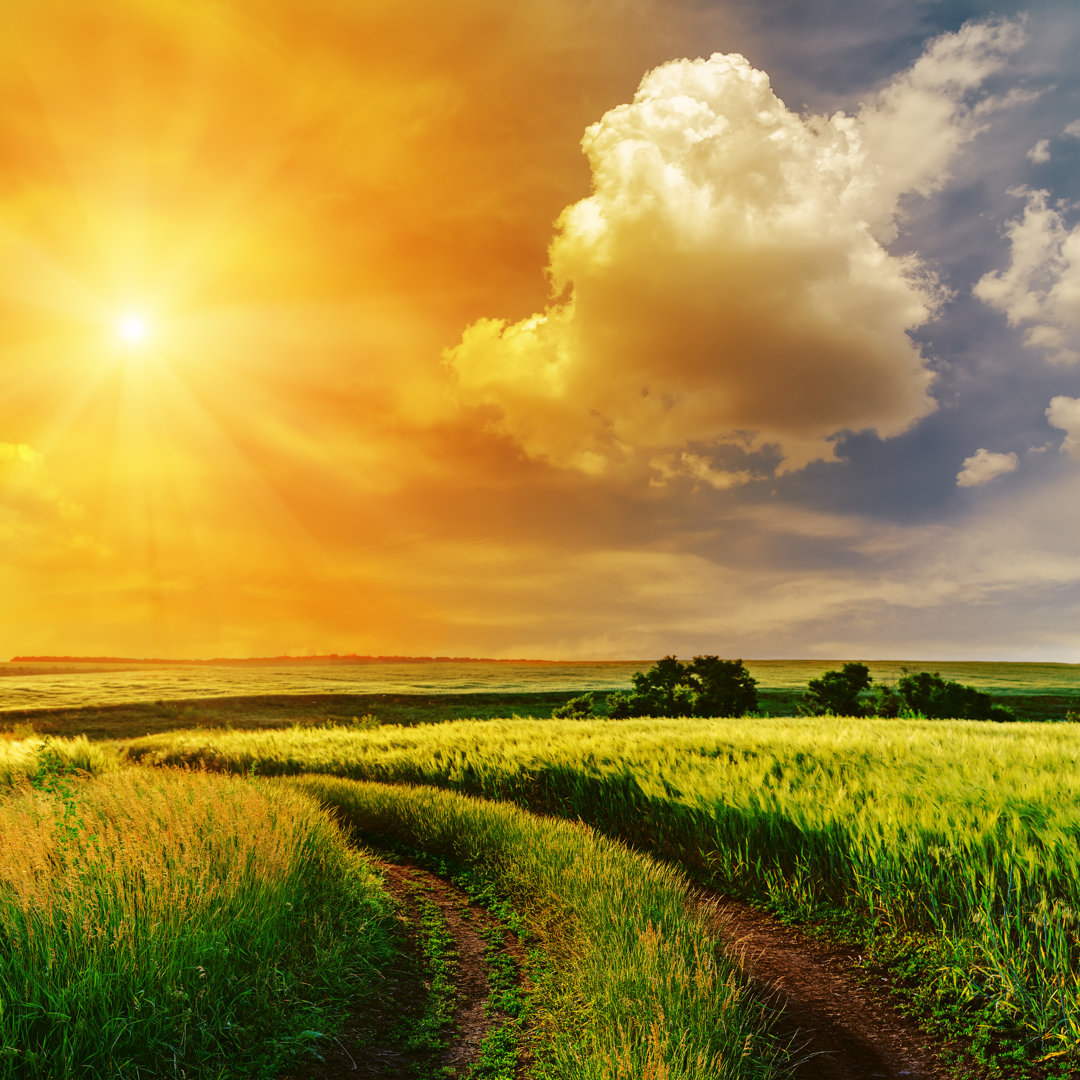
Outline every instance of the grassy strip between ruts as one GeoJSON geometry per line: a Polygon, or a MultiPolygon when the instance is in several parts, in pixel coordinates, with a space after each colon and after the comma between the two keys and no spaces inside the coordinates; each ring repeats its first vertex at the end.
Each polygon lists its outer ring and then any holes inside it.
{"type": "Polygon", "coordinates": [[[270,1077],[284,1064],[318,1046],[333,1028],[337,1009],[372,992],[379,971],[391,957],[390,903],[380,883],[323,810],[296,788],[219,776],[125,771],[89,781],[72,778],[58,756],[28,790],[10,790],[0,804],[0,1077],[63,1080],[75,1077],[270,1077]]]}
{"type": "Polygon", "coordinates": [[[532,1014],[521,981],[526,973],[539,977],[551,964],[538,948],[530,950],[531,963],[522,971],[506,948],[507,931],[515,933],[521,942],[532,938],[526,921],[484,880],[483,874],[471,870],[455,879],[475,901],[485,906],[494,919],[482,933],[485,943],[485,959],[488,965],[489,995],[485,1007],[488,1014],[503,1018],[483,1039],[480,1046],[480,1058],[472,1073],[477,1080],[512,1080],[517,1073],[524,1021],[532,1014]]]}
{"type": "Polygon", "coordinates": [[[457,999],[453,977],[454,961],[454,941],[437,906],[429,900],[418,898],[416,928],[420,950],[428,977],[425,1006],[414,1030],[407,1040],[406,1049],[412,1051],[434,1051],[444,1046],[457,999]]]}
{"type": "Polygon", "coordinates": [[[531,1076],[556,1080],[684,1080],[762,1080],[779,1075],[780,1051],[766,1029],[763,1009],[749,993],[735,964],[719,953],[710,930],[689,904],[684,877],[578,824],[536,818],[516,808],[425,788],[409,789],[308,776],[293,782],[335,810],[359,831],[452,857],[475,868],[524,915],[554,961],[535,991],[531,1048],[534,1057],[531,1076]]]}
{"type": "Polygon", "coordinates": [[[399,873],[395,891],[405,919],[411,923],[425,994],[383,999],[400,1017],[402,1008],[414,1000],[421,1006],[404,1023],[382,1024],[384,1047],[395,1034],[406,1060],[386,1073],[414,1076],[418,1079],[458,1077],[462,1080],[510,1080],[526,1074],[521,1053],[531,1003],[528,991],[532,975],[551,965],[541,949],[524,950],[520,944],[531,939],[531,928],[473,868],[400,844],[389,844],[393,851],[387,852],[388,838],[383,834],[365,836],[365,842],[378,847],[378,856],[396,861],[399,855],[425,869],[420,880],[399,873]],[[476,998],[475,962],[481,958],[486,995],[482,1003],[476,998]],[[457,929],[449,927],[447,911],[456,912],[457,929]],[[482,1007],[484,1019],[477,1030],[476,1004],[482,1007]],[[432,883],[437,880],[441,901],[433,900],[432,883]],[[483,944],[479,955],[474,945],[483,944]]]}
{"type": "Polygon", "coordinates": [[[920,1008],[951,1032],[972,1034],[975,1053],[1014,1078],[1029,1065],[1065,1073],[1080,1060],[1080,949],[1074,929],[1080,905],[1080,729],[1075,725],[816,718],[768,720],[575,721],[458,723],[411,729],[179,734],[129,742],[124,752],[139,761],[272,773],[319,772],[385,782],[438,785],[584,821],[678,863],[724,891],[756,898],[803,921],[836,918],[920,987],[920,1008]]]}

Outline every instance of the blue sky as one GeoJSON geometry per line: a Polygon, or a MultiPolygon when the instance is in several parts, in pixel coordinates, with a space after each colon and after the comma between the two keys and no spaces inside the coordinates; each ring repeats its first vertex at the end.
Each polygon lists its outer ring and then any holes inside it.
{"type": "MultiPolygon", "coordinates": [[[[720,497],[710,540],[696,539],[695,550],[793,597],[790,621],[783,619],[783,602],[763,633],[753,633],[746,651],[771,654],[1078,659],[1076,564],[1073,557],[1080,507],[1076,457],[1061,452],[1065,432],[1048,424],[1046,410],[1054,396],[1080,396],[1080,372],[1074,362],[1051,362],[1044,350],[1023,343],[1028,323],[1009,326],[1008,313],[973,295],[980,277],[1011,266],[1007,228],[1021,217],[1026,199],[1022,190],[1045,191],[1065,230],[1077,228],[1080,187],[1080,138],[1065,131],[1080,115],[1080,14],[1069,4],[1000,5],[933,3],[765,3],[736,5],[737,27],[720,49],[740,51],[769,74],[773,87],[790,107],[810,112],[851,112],[920,56],[931,37],[959,30],[966,21],[1007,17],[1023,24],[1024,42],[982,88],[996,94],[1022,90],[1031,96],[987,118],[984,128],[950,160],[940,191],[904,198],[899,232],[889,251],[914,253],[951,293],[935,317],[913,333],[936,376],[932,392],[937,409],[892,438],[870,431],[837,433],[837,457],[720,497]],[[956,483],[965,461],[980,449],[1016,457],[1014,467],[968,487],[956,483]],[[732,504],[771,510],[741,543],[731,535],[748,527],[732,504]],[[801,526],[777,530],[778,506],[807,515],[801,526]],[[814,600],[798,602],[799,581],[814,600]]],[[[1077,316],[1064,329],[1076,347],[1077,316]]]]}

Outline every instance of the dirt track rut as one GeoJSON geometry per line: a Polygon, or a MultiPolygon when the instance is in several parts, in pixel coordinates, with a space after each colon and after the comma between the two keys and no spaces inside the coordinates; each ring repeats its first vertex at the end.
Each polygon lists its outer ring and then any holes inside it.
{"type": "Polygon", "coordinates": [[[798,1063],[792,1075],[795,1080],[944,1080],[949,1074],[938,1063],[933,1042],[913,1021],[899,1012],[883,992],[856,980],[853,971],[859,954],[856,949],[816,943],[745,904],[702,891],[698,898],[731,952],[740,956],[758,994],[781,1007],[779,1030],[792,1041],[798,1063]]]}
{"type": "MultiPolygon", "coordinates": [[[[348,1016],[342,1036],[324,1050],[324,1061],[295,1068],[278,1080],[409,1080],[418,1075],[465,1076],[479,1057],[481,1039],[504,1018],[485,1009],[489,990],[483,930],[496,922],[492,916],[457,887],[418,865],[372,860],[385,877],[388,889],[401,906],[404,920],[414,925],[418,918],[418,903],[426,899],[437,907],[454,942],[455,958],[453,980],[457,997],[449,1040],[433,1061],[431,1056],[401,1049],[402,1020],[420,1011],[427,992],[413,965],[405,965],[386,974],[385,988],[374,1008],[348,1016]]],[[[507,949],[521,962],[524,953],[519,943],[507,932],[507,949]]]]}

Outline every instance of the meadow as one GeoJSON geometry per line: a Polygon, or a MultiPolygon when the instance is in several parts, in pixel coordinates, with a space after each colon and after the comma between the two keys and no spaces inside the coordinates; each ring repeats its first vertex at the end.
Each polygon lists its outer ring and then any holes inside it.
{"type": "MultiPolygon", "coordinates": [[[[0,1077],[274,1077],[297,1061],[312,1058],[340,1026],[345,1004],[354,1012],[386,989],[385,973],[403,948],[391,901],[356,838],[452,857],[512,909],[546,953],[535,973],[528,1052],[530,1076],[552,1080],[614,1080],[633,1076],[688,1080],[705,1075],[724,1080],[780,1080],[784,1053],[735,962],[719,954],[708,921],[691,907],[683,875],[576,824],[541,821],[515,808],[430,789],[405,789],[310,776],[278,782],[186,771],[127,768],[78,741],[0,743],[6,784],[0,814],[0,1077]]],[[[508,1080],[519,1075],[517,1046],[501,1069],[393,1072],[397,1076],[508,1080]]]]}
{"type": "Polygon", "coordinates": [[[793,720],[508,721],[462,722],[422,728],[226,733],[180,733],[131,741],[122,748],[127,760],[144,764],[193,766],[258,775],[320,774],[392,784],[437,786],[585,822],[686,869],[700,880],[731,894],[752,898],[799,922],[824,920],[864,941],[882,958],[918,981],[920,1004],[956,1030],[970,1029],[986,1056],[1001,1039],[1026,1059],[1074,1055],[1080,1040],[1080,949],[1076,931],[1080,901],[1080,731],[1073,725],[1000,725],[974,722],[886,721],[816,718],[793,720]]]}
{"type": "MultiPolygon", "coordinates": [[[[440,695],[381,693],[289,695],[132,703],[7,714],[20,737],[0,740],[0,1077],[131,1076],[280,1077],[289,1063],[311,1058],[344,1023],[346,1012],[374,1002],[409,948],[402,912],[368,853],[388,846],[470,873],[529,933],[538,956],[526,1025],[515,1028],[503,1071],[453,1072],[462,1078],[782,1078],[788,1067],[771,1017],[687,898],[691,880],[760,906],[793,924],[853,943],[929,1026],[961,1041],[963,1078],[1072,1078],[1080,1069],[1080,730],[1077,724],[752,717],[735,720],[563,720],[499,717],[500,696],[490,690],[440,695]],[[64,738],[32,732],[43,720],[64,733],[91,732],[64,738]]],[[[1025,687],[1043,702],[1072,689],[1072,668],[982,670],[982,688],[1005,696],[1025,687]]],[[[569,693],[534,685],[500,699],[545,714],[569,693]]],[[[934,665],[942,674],[977,681],[954,665],[934,665]]],[[[805,674],[789,663],[773,681],[805,674]]],[[[414,1080],[441,1074],[413,1064],[414,1080]]]]}
{"type": "MultiPolygon", "coordinates": [[[[408,696],[412,697],[483,696],[577,694],[587,691],[609,692],[628,689],[634,673],[647,670],[654,661],[569,662],[455,661],[369,662],[298,660],[291,663],[265,662],[155,665],[150,663],[80,664],[0,662],[0,715],[24,710],[98,708],[166,702],[195,703],[212,699],[286,696],[408,696]]],[[[895,683],[905,670],[931,670],[994,695],[1080,700],[1080,665],[1057,663],[999,663],[979,662],[867,661],[873,680],[895,683]]],[[[842,664],[839,660],[747,660],[745,664],[763,692],[763,708],[779,716],[805,687],[808,680],[842,664]]]]}
{"type": "MultiPolygon", "coordinates": [[[[125,771],[82,780],[65,768],[74,756],[48,748],[38,752],[33,785],[12,783],[0,809],[0,1077],[51,1080],[74,1077],[268,1076],[315,1044],[343,999],[373,994],[377,974],[389,958],[390,905],[381,886],[324,811],[294,788],[222,777],[125,771]]],[[[29,755],[15,748],[16,766],[5,773],[13,781],[29,755]]]]}

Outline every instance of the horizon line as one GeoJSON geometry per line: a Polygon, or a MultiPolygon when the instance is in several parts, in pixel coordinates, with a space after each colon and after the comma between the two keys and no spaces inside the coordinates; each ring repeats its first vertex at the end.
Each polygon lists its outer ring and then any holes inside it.
{"type": "MultiPolygon", "coordinates": [[[[433,655],[361,654],[322,654],[243,657],[175,658],[115,656],[41,655],[17,655],[2,663],[105,664],[202,665],[257,664],[324,662],[413,663],[475,663],[548,665],[571,664],[655,664],[659,658],[585,659],[515,658],[433,655]]],[[[870,663],[1001,664],[1035,664],[1065,666],[1080,666],[1080,661],[1049,660],[961,659],[902,657],[860,658],[860,662],[870,663]]],[[[742,663],[847,663],[842,657],[774,657],[770,658],[739,658],[742,663]]]]}

